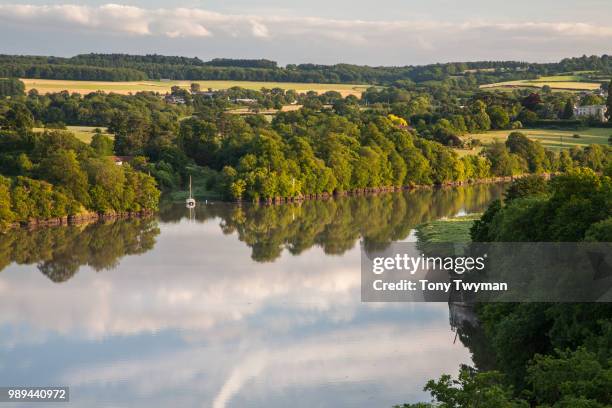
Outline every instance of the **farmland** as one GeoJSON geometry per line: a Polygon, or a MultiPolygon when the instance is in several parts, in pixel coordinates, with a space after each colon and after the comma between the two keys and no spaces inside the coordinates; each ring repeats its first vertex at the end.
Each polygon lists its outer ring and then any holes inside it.
{"type": "MultiPolygon", "coordinates": [[[[90,143],[95,132],[96,127],[88,126],[67,126],[66,130],[74,134],[74,136],[83,142],[88,144],[90,143]]],[[[112,134],[108,133],[106,129],[100,128],[103,134],[108,136],[112,138],[113,136],[112,134]]],[[[36,132],[42,132],[46,129],[42,128],[34,128],[33,130],[36,132]]],[[[48,130],[53,130],[52,128],[48,130]]]]}
{"type": "Polygon", "coordinates": [[[41,93],[52,93],[66,90],[72,93],[86,94],[97,91],[112,92],[122,94],[128,94],[143,91],[158,92],[164,94],[170,91],[171,87],[176,86],[188,89],[191,83],[199,83],[202,89],[210,88],[214,90],[225,89],[237,86],[248,89],[259,90],[263,88],[281,88],[287,90],[291,89],[300,92],[315,91],[319,93],[330,91],[337,91],[343,96],[354,95],[359,97],[370,85],[301,83],[240,81],[144,81],[122,82],[86,81],[35,79],[22,79],[26,87],[26,91],[36,89],[41,93]]]}
{"type": "MultiPolygon", "coordinates": [[[[555,150],[562,148],[566,149],[575,146],[586,146],[592,144],[608,144],[608,139],[612,134],[612,129],[608,128],[586,128],[579,130],[532,129],[522,129],[518,131],[524,134],[533,140],[539,141],[544,147],[555,150]],[[579,135],[579,138],[575,138],[574,135],[579,135]]],[[[466,138],[471,138],[479,140],[486,145],[498,141],[504,142],[510,133],[515,132],[512,130],[501,130],[483,133],[466,135],[466,138]]],[[[471,151],[463,150],[465,152],[477,153],[476,149],[471,151]]]]}
{"type": "Polygon", "coordinates": [[[500,89],[502,90],[522,88],[541,88],[545,86],[548,86],[554,90],[563,91],[592,91],[600,88],[601,84],[597,82],[590,81],[579,73],[564,75],[544,76],[534,80],[521,80],[511,81],[482,85],[481,88],[486,89],[500,89]]]}

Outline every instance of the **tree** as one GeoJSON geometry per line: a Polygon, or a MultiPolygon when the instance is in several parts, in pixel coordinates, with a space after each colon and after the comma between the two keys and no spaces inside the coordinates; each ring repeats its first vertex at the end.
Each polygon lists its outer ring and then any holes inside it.
{"type": "Polygon", "coordinates": [[[522,124],[529,126],[535,124],[539,119],[538,115],[534,112],[528,109],[522,109],[517,118],[522,124]]]}
{"type": "Polygon", "coordinates": [[[75,199],[86,206],[89,204],[88,181],[86,173],[80,168],[76,153],[72,150],[68,150],[60,149],[50,154],[50,156],[42,161],[38,171],[41,177],[61,188],[64,193],[71,195],[75,199]]]}
{"type": "Polygon", "coordinates": [[[98,156],[109,156],[113,154],[113,145],[114,143],[112,139],[106,135],[100,133],[96,133],[92,138],[90,145],[94,150],[98,156]]]}
{"type": "Polygon", "coordinates": [[[0,116],[0,127],[4,127],[10,130],[24,131],[32,128],[34,124],[34,119],[32,114],[28,108],[22,103],[15,103],[10,106],[8,111],[4,115],[4,121],[0,116]]]}
{"type": "Polygon", "coordinates": [[[437,404],[425,405],[420,404],[399,406],[394,408],[418,408],[422,407],[467,408],[489,407],[504,408],[528,408],[529,404],[525,401],[513,398],[513,389],[506,385],[503,374],[495,371],[477,373],[464,366],[460,371],[458,378],[454,379],[449,375],[442,375],[438,381],[430,380],[425,387],[424,391],[429,391],[437,404]]]}
{"type": "Polygon", "coordinates": [[[542,103],[542,99],[538,93],[532,93],[522,100],[522,105],[529,110],[534,111],[536,110],[538,106],[542,103]]]}
{"type": "Polygon", "coordinates": [[[8,225],[14,221],[15,215],[11,208],[11,183],[9,179],[2,176],[0,176],[0,230],[8,225]]]}
{"type": "Polygon", "coordinates": [[[135,155],[142,154],[150,138],[151,125],[147,119],[140,114],[131,112],[125,113],[122,112],[115,115],[108,128],[111,133],[115,134],[114,145],[114,149],[117,154],[124,155],[135,155]]]}
{"type": "Polygon", "coordinates": [[[509,115],[507,113],[502,107],[498,106],[491,106],[487,111],[491,121],[491,129],[505,129],[509,127],[510,121],[509,115]]]}
{"type": "Polygon", "coordinates": [[[23,82],[16,78],[0,78],[0,98],[10,96],[8,97],[21,96],[25,94],[25,86],[23,82]]]}
{"type": "Polygon", "coordinates": [[[87,163],[87,171],[91,186],[90,192],[91,200],[91,204],[90,208],[96,211],[104,213],[111,213],[125,211],[126,207],[124,197],[124,190],[126,182],[126,176],[123,166],[117,166],[109,158],[102,158],[100,159],[90,159],[87,163]]]}
{"type": "Polygon", "coordinates": [[[564,109],[560,118],[568,120],[573,118],[574,114],[574,107],[572,101],[568,99],[565,104],[564,109]]]}
{"type": "Polygon", "coordinates": [[[531,175],[513,181],[512,183],[504,195],[506,202],[509,202],[513,200],[530,196],[546,194],[548,191],[547,183],[543,176],[531,175]]]}
{"type": "Polygon", "coordinates": [[[484,151],[485,156],[488,158],[491,164],[491,172],[497,176],[510,176],[522,173],[523,171],[523,167],[519,158],[516,154],[512,154],[504,144],[499,142],[495,142],[488,146],[484,151]]]}
{"type": "Polygon", "coordinates": [[[612,79],[608,87],[608,93],[606,105],[607,105],[606,118],[610,121],[612,121],[612,79]]]}
{"type": "Polygon", "coordinates": [[[604,104],[604,99],[601,97],[597,95],[591,94],[587,94],[581,99],[580,104],[582,106],[600,105],[604,104]]]}
{"type": "Polygon", "coordinates": [[[546,151],[540,143],[530,140],[525,134],[518,132],[513,132],[507,137],[506,146],[510,152],[519,156],[528,164],[529,171],[533,173],[541,173],[545,171],[550,167],[547,161],[546,151]]]}

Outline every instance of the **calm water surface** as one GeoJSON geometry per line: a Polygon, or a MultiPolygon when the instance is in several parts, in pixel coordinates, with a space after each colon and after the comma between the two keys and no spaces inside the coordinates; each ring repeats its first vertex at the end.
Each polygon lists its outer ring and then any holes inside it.
{"type": "Polygon", "coordinates": [[[377,304],[360,302],[360,239],[366,248],[383,247],[391,242],[414,239],[413,228],[421,222],[483,210],[489,202],[501,195],[502,186],[489,185],[444,190],[408,192],[269,207],[203,203],[192,213],[179,205],[165,207],[157,219],[120,221],[107,224],[11,232],[0,237],[0,385],[66,385],[71,387],[71,407],[382,407],[428,399],[422,388],[426,381],[445,372],[456,374],[460,363],[470,363],[470,354],[450,330],[447,304],[377,304]]]}

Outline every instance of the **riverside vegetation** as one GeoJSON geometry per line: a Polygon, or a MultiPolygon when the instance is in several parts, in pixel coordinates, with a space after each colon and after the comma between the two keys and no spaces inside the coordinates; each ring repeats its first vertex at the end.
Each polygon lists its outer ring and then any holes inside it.
{"type": "MultiPolygon", "coordinates": [[[[421,185],[443,185],[533,173],[561,173],[582,165],[599,172],[610,166],[611,148],[597,144],[553,153],[519,132],[511,133],[506,142],[485,146],[480,154],[458,155],[454,149],[471,147],[478,142],[461,140],[462,133],[521,127],[525,123],[554,119],[568,125],[576,124],[566,108],[577,96],[543,91],[541,95],[518,90],[512,94],[478,90],[477,81],[468,76],[434,81],[400,81],[386,87],[370,87],[360,99],[335,92],[298,94],[280,89],[251,90],[239,88],[202,93],[196,83],[191,90],[173,88],[172,96],[182,98],[183,104],[168,103],[153,92],[122,95],[94,92],[84,96],[65,92],[43,95],[32,89],[25,96],[23,84],[17,79],[0,79],[0,172],[2,179],[0,194],[0,221],[3,225],[94,213],[107,215],[155,210],[160,190],[182,190],[194,165],[205,180],[205,189],[229,200],[275,201],[366,190],[386,190],[421,185]],[[105,127],[112,138],[100,131],[88,146],[61,129],[66,125],[105,127]],[[280,107],[297,103],[302,109],[277,113],[271,118],[257,113],[259,109],[280,107]],[[115,166],[108,157],[114,155],[126,156],[124,166],[115,166]],[[234,115],[231,110],[246,104],[251,115],[234,115]],[[47,128],[47,132],[34,132],[32,128],[47,128]]],[[[584,96],[580,103],[591,103],[592,96],[584,96]]]]}
{"type": "MultiPolygon", "coordinates": [[[[446,374],[437,379],[429,381],[425,388],[433,397],[434,403],[403,404],[401,408],[456,407],[504,407],[508,408],[545,407],[561,408],[568,407],[604,408],[612,405],[612,304],[606,303],[564,304],[544,303],[490,303],[475,305],[475,312],[479,322],[478,328],[466,323],[457,328],[461,340],[472,352],[474,367],[462,367],[457,380],[446,374]]],[[[584,241],[612,242],[612,182],[609,171],[601,176],[588,169],[575,169],[548,182],[536,175],[515,181],[506,193],[504,203],[496,199],[487,209],[480,220],[474,222],[470,231],[472,240],[482,242],[530,242],[543,241],[576,242],[584,241]]],[[[439,226],[420,227],[422,239],[432,236],[431,229],[439,226]]],[[[462,225],[467,231],[471,222],[452,225],[462,225]]]]}

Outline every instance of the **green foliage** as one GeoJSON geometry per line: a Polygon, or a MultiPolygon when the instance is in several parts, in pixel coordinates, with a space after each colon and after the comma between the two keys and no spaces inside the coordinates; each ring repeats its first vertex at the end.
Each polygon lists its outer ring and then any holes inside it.
{"type": "Polygon", "coordinates": [[[610,121],[612,118],[612,79],[608,87],[608,94],[606,102],[607,109],[606,114],[606,118],[610,121]]]}
{"type": "Polygon", "coordinates": [[[591,226],[612,216],[612,183],[609,177],[599,176],[589,169],[579,168],[566,174],[555,177],[549,184],[550,196],[541,196],[547,191],[537,180],[517,181],[510,190],[511,198],[503,209],[497,204],[491,206],[485,213],[487,217],[476,223],[473,232],[472,239],[476,241],[496,241],[507,242],[530,241],[566,241],[573,242],[585,240],[586,233],[591,226]]]}
{"type": "Polygon", "coordinates": [[[8,169],[17,176],[11,179],[0,176],[0,223],[3,227],[13,222],[27,222],[31,220],[42,220],[79,214],[86,211],[94,211],[106,213],[131,212],[156,209],[160,194],[152,177],[134,169],[128,165],[118,166],[108,158],[98,158],[92,149],[68,132],[52,131],[34,135],[26,131],[21,131],[11,136],[11,142],[4,145],[4,155],[13,165],[8,169]]]}
{"type": "Polygon", "coordinates": [[[450,375],[442,375],[438,381],[430,380],[425,387],[424,391],[429,391],[436,403],[428,404],[419,403],[415,404],[405,404],[394,408],[520,408],[528,408],[529,404],[513,397],[512,389],[505,384],[503,375],[496,371],[476,373],[467,368],[462,368],[457,379],[453,379],[450,375]]]}
{"type": "MultiPolygon", "coordinates": [[[[489,406],[531,406],[560,408],[569,407],[608,407],[612,402],[612,306],[608,304],[487,303],[477,305],[475,310],[480,323],[479,329],[460,336],[471,347],[478,370],[492,369],[478,366],[493,359],[495,368],[504,374],[498,377],[494,395],[499,399],[489,406]],[[474,336],[485,338],[487,347],[480,347],[481,341],[469,341],[474,336]],[[480,354],[493,353],[491,359],[480,354]]],[[[582,240],[610,242],[612,235],[612,182],[608,176],[595,174],[591,169],[577,168],[554,178],[546,186],[541,179],[534,176],[515,181],[508,191],[505,206],[499,200],[492,203],[479,221],[475,222],[470,233],[474,241],[578,241],[582,240]]],[[[483,375],[497,375],[492,372],[481,371],[476,373],[462,372],[456,381],[445,375],[438,381],[430,381],[427,388],[440,406],[457,407],[487,406],[473,403],[489,393],[491,384],[465,380],[483,375]]]]}
{"type": "Polygon", "coordinates": [[[224,182],[220,184],[226,197],[235,199],[239,197],[257,201],[307,195],[350,191],[360,189],[452,182],[487,177],[490,173],[488,160],[479,157],[460,158],[451,150],[435,142],[420,139],[387,117],[375,116],[358,124],[331,112],[315,112],[305,109],[300,111],[278,114],[271,125],[258,124],[255,129],[239,118],[228,121],[222,116],[217,124],[194,117],[183,121],[178,141],[180,146],[199,164],[209,166],[216,170],[229,166],[234,170],[224,173],[224,182]]]}
{"type": "Polygon", "coordinates": [[[0,271],[12,263],[32,265],[41,272],[54,283],[64,282],[72,278],[84,264],[97,271],[114,268],[123,256],[144,253],[153,248],[156,237],[160,232],[154,219],[132,219],[111,221],[84,225],[29,229],[17,229],[5,234],[0,234],[0,271]]]}
{"type": "Polygon", "coordinates": [[[0,78],[0,98],[5,97],[11,97],[20,96],[25,94],[25,86],[23,82],[16,78],[0,78]]]}
{"type": "Polygon", "coordinates": [[[14,221],[15,215],[12,209],[11,192],[11,184],[10,180],[4,177],[0,176],[0,229],[4,228],[14,221]]]}
{"type": "Polygon", "coordinates": [[[41,161],[38,170],[40,177],[60,187],[64,193],[71,196],[85,206],[88,206],[90,200],[88,192],[88,183],[87,176],[81,168],[75,151],[59,149],[53,152],[47,157],[41,161]]]}
{"type": "Polygon", "coordinates": [[[573,118],[574,116],[574,107],[573,103],[571,99],[568,99],[565,104],[563,112],[561,116],[562,119],[569,120],[573,118]]]}
{"type": "Polygon", "coordinates": [[[34,118],[31,112],[27,107],[27,106],[20,102],[11,102],[6,107],[7,109],[0,118],[0,128],[21,132],[29,130],[34,126],[34,118]]]}
{"type": "Polygon", "coordinates": [[[548,188],[546,180],[542,177],[538,175],[531,175],[514,180],[505,192],[504,197],[507,203],[513,200],[526,197],[547,194],[548,188]]]}
{"type": "Polygon", "coordinates": [[[603,220],[592,224],[586,232],[585,237],[585,241],[596,242],[612,242],[612,217],[603,220]]]}
{"type": "Polygon", "coordinates": [[[92,138],[90,145],[95,152],[99,156],[109,156],[113,154],[113,145],[114,143],[112,139],[106,135],[99,133],[95,133],[92,138]]]}
{"type": "Polygon", "coordinates": [[[589,351],[583,346],[574,351],[558,351],[552,355],[535,355],[527,369],[527,379],[531,385],[537,404],[555,403],[555,407],[579,406],[600,407],[609,406],[612,402],[612,367],[607,363],[602,364],[595,353],[589,351]]]}
{"type": "Polygon", "coordinates": [[[510,124],[510,118],[506,111],[502,107],[498,106],[491,106],[487,111],[491,121],[491,129],[507,129],[510,124]]]}
{"type": "Polygon", "coordinates": [[[503,143],[496,142],[487,147],[484,151],[485,156],[491,164],[491,170],[492,174],[500,176],[511,176],[521,174],[527,171],[525,162],[518,155],[511,153],[507,147],[503,143]]]}

